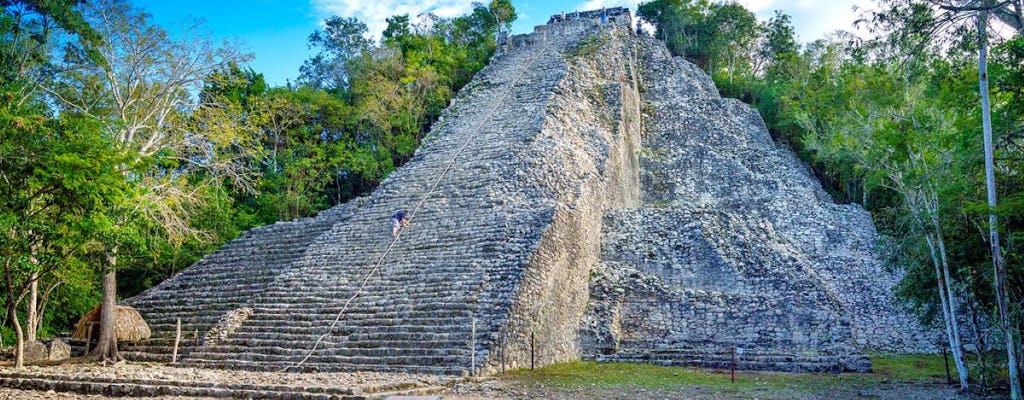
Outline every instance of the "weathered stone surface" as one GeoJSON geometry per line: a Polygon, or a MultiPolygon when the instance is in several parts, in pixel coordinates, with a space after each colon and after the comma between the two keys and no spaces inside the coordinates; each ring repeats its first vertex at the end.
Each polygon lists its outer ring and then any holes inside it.
{"type": "MultiPolygon", "coordinates": [[[[870,248],[875,233],[868,214],[855,207],[835,205],[790,152],[773,144],[756,112],[736,101],[720,99],[710,78],[688,62],[672,58],[660,43],[633,35],[628,14],[613,8],[606,24],[598,11],[537,27],[533,33],[511,37],[501,52],[456,97],[412,159],[368,195],[309,218],[252,229],[169,280],[128,301],[149,321],[155,339],[126,350],[128,358],[169,361],[176,319],[182,318],[184,336],[179,359],[187,365],[245,369],[308,371],[366,370],[462,373],[474,367],[481,372],[597,356],[667,363],[680,347],[748,348],[751,368],[827,371],[858,368],[856,347],[928,351],[923,333],[895,309],[888,291],[896,277],[882,272],[870,248]],[[412,211],[412,224],[392,247],[389,216],[401,207],[412,211]],[[781,350],[801,352],[802,358],[776,354],[781,350]]],[[[720,352],[700,355],[710,363],[720,352]]]]}
{"type": "Polygon", "coordinates": [[[153,364],[118,363],[110,366],[98,367],[87,364],[71,364],[44,367],[28,366],[20,370],[0,370],[0,387],[37,390],[41,395],[48,391],[50,396],[43,395],[37,398],[58,398],[55,392],[74,392],[107,397],[122,396],[137,398],[160,396],[195,399],[220,398],[292,400],[302,399],[319,400],[354,400],[385,399],[392,396],[426,395],[439,392],[443,387],[457,381],[455,377],[415,374],[362,372],[310,373],[306,374],[240,371],[175,367],[153,364]]]}
{"type": "Polygon", "coordinates": [[[244,307],[232,311],[228,313],[208,332],[204,338],[204,344],[208,345],[212,345],[224,340],[244,323],[253,312],[252,308],[244,307]]]}
{"type": "Polygon", "coordinates": [[[48,351],[46,345],[39,341],[24,342],[23,352],[24,350],[24,362],[33,362],[45,360],[48,358],[48,351]]]}
{"type": "Polygon", "coordinates": [[[70,358],[71,348],[67,342],[61,339],[53,339],[47,347],[48,360],[55,361],[64,360],[70,358]]]}
{"type": "MultiPolygon", "coordinates": [[[[644,127],[640,174],[643,206],[633,209],[615,210],[605,214],[601,265],[595,269],[590,311],[582,326],[582,340],[592,359],[635,360],[638,354],[662,354],[649,362],[708,365],[713,358],[739,348],[755,358],[789,357],[796,370],[870,370],[870,365],[857,349],[909,352],[935,352],[935,333],[919,326],[915,318],[895,305],[891,290],[900,276],[883,269],[873,246],[877,235],[869,214],[857,205],[836,205],[790,150],[773,142],[757,112],[736,100],[720,98],[711,79],[686,61],[671,57],[661,44],[649,39],[638,44],[643,49],[644,127]]],[[[747,362],[746,368],[787,370],[774,362],[747,362]]]]}

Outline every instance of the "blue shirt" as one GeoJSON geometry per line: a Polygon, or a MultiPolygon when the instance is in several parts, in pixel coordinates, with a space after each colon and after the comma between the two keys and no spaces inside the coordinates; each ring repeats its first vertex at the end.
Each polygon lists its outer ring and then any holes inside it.
{"type": "Polygon", "coordinates": [[[392,218],[397,220],[400,221],[405,220],[407,214],[406,210],[400,210],[394,214],[392,218]]]}

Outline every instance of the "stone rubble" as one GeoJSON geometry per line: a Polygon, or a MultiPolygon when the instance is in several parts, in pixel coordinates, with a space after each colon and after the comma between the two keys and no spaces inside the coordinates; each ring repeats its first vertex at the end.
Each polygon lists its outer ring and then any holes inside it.
{"type": "Polygon", "coordinates": [[[24,353],[23,357],[25,362],[33,362],[45,360],[49,358],[48,350],[46,345],[40,341],[30,341],[24,343],[23,349],[24,353]]]}
{"type": "Polygon", "coordinates": [[[212,345],[224,340],[237,329],[253,314],[253,310],[247,307],[243,307],[232,311],[219,320],[217,324],[208,332],[204,338],[204,342],[208,345],[212,345]]]}
{"type": "Polygon", "coordinates": [[[68,359],[71,355],[71,346],[65,341],[61,339],[54,339],[47,345],[48,361],[59,361],[68,359]]]}
{"type": "Polygon", "coordinates": [[[359,372],[349,373],[287,373],[232,371],[198,368],[177,367],[147,363],[119,363],[112,366],[102,366],[91,364],[72,364],[44,367],[29,366],[16,371],[0,371],[0,386],[44,392],[51,391],[55,396],[41,398],[56,398],[56,392],[77,392],[91,395],[146,397],[186,397],[286,399],[374,399],[437,392],[458,379],[430,374],[425,375],[394,373],[359,372]]]}

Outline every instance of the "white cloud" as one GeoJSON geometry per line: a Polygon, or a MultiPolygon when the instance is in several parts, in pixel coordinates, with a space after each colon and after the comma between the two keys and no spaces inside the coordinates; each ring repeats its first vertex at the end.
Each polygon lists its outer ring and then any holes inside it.
{"type": "MultiPolygon", "coordinates": [[[[867,9],[875,8],[873,0],[830,0],[826,1],[816,0],[737,0],[737,2],[756,14],[762,20],[766,20],[774,16],[775,10],[780,10],[792,17],[792,22],[801,41],[808,42],[822,38],[827,34],[837,30],[853,30],[852,25],[860,13],[867,9]],[[853,11],[854,6],[858,7],[858,11],[853,11]]],[[[591,0],[588,4],[593,3],[598,4],[608,1],[602,0],[591,0]]]]}
{"type": "Polygon", "coordinates": [[[759,13],[770,8],[770,7],[777,2],[774,0],[739,0],[738,3],[742,5],[751,11],[755,13],[759,13]]]}
{"type": "Polygon", "coordinates": [[[324,17],[335,15],[343,17],[355,17],[366,24],[371,35],[377,38],[386,27],[386,18],[396,15],[408,14],[412,19],[421,13],[430,12],[442,17],[453,17],[467,13],[472,10],[472,0],[312,0],[313,8],[324,17]]]}
{"type": "MultiPolygon", "coordinates": [[[[781,9],[793,17],[793,22],[801,41],[808,42],[822,38],[829,33],[839,30],[854,31],[853,22],[866,10],[877,8],[872,0],[833,0],[827,3],[807,0],[796,0],[795,4],[779,7],[774,7],[771,12],[775,9],[781,9]]],[[[765,13],[761,17],[768,18],[771,14],[765,13]]]]}

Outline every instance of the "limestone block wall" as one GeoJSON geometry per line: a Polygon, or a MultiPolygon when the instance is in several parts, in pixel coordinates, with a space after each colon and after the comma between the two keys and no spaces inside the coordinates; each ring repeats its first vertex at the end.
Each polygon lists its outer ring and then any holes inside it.
{"type": "MultiPolygon", "coordinates": [[[[662,44],[650,39],[637,40],[641,63],[640,84],[644,89],[643,137],[640,162],[641,208],[607,212],[603,229],[602,258],[592,281],[590,310],[581,325],[581,338],[591,358],[634,360],[638,354],[700,350],[694,357],[707,360],[734,347],[763,354],[787,353],[802,361],[797,370],[863,370],[867,365],[856,360],[859,349],[911,352],[934,352],[937,332],[920,326],[915,318],[896,304],[891,291],[900,276],[882,268],[873,247],[876,234],[869,214],[855,205],[836,205],[806,168],[787,147],[775,145],[757,111],[736,100],[721,98],[709,76],[690,63],[670,55],[662,44]]],[[[752,368],[789,369],[777,361],[752,363],[752,368]]]]}
{"type": "Polygon", "coordinates": [[[719,348],[737,346],[752,350],[843,351],[851,334],[850,321],[844,316],[837,298],[826,289],[816,274],[805,269],[805,263],[798,254],[762,245],[777,240],[771,230],[736,215],[719,211],[676,207],[664,209],[644,208],[611,212],[606,215],[603,267],[596,276],[615,288],[629,288],[621,293],[614,292],[602,294],[614,299],[621,326],[620,347],[647,349],[692,347],[719,348]]]}
{"type": "MultiPolygon", "coordinates": [[[[646,202],[668,204],[687,204],[739,213],[770,228],[778,237],[778,245],[802,256],[807,269],[819,277],[824,288],[835,296],[854,327],[852,342],[857,348],[890,351],[932,352],[936,350],[934,332],[919,325],[914,317],[896,304],[891,291],[900,276],[883,268],[873,249],[877,235],[870,214],[857,205],[841,205],[834,203],[810,172],[789,149],[774,143],[757,111],[736,100],[719,98],[715,95],[693,98],[670,87],[660,88],[655,83],[647,98],[657,99],[645,147],[652,150],[648,154],[664,154],[644,158],[645,171],[685,171],[675,175],[657,176],[658,172],[643,175],[646,202]]],[[[653,71],[654,83],[670,80],[653,71]]]]}
{"type": "Polygon", "coordinates": [[[566,63],[566,76],[556,88],[547,109],[545,121],[538,135],[525,151],[536,156],[536,163],[529,167],[527,180],[541,184],[541,190],[559,193],[552,203],[552,221],[543,231],[537,248],[530,257],[504,332],[500,357],[491,357],[492,368],[499,368],[503,361],[508,369],[530,365],[531,335],[534,339],[534,361],[541,365],[580,358],[578,322],[584,314],[589,296],[588,286],[591,267],[599,261],[602,215],[606,210],[637,205],[640,197],[638,160],[640,108],[635,71],[635,49],[629,45],[630,30],[605,25],[589,30],[583,40],[595,44],[585,50],[570,46],[562,55],[566,63]]]}

